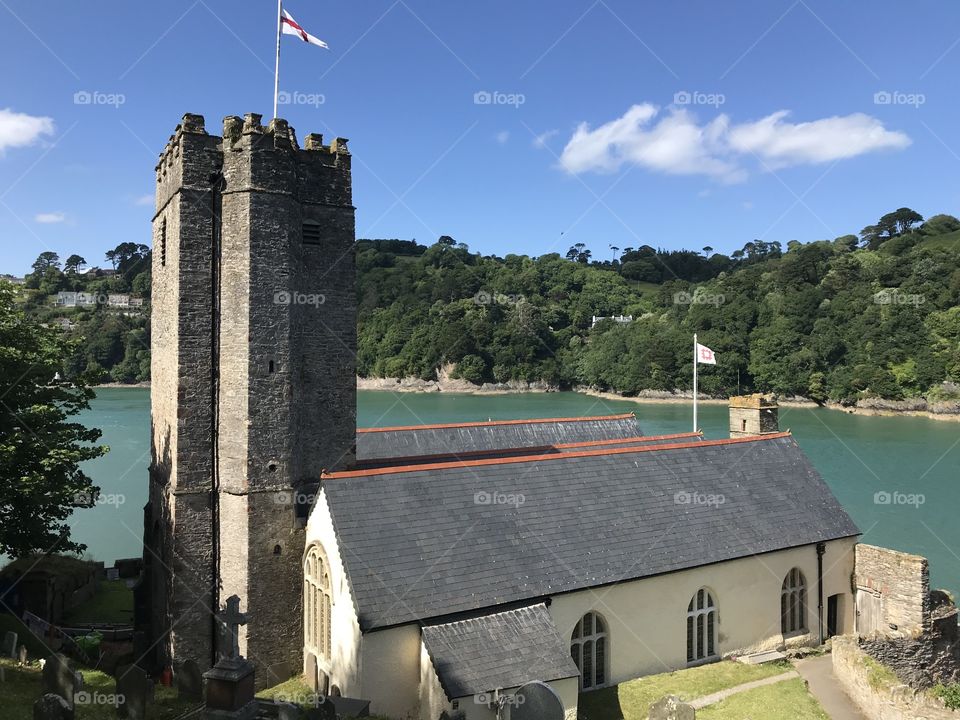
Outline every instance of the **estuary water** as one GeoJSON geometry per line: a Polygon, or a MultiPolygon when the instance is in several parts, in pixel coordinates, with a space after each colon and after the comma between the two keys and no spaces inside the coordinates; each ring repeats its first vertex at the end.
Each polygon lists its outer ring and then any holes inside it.
{"type": "MultiPolygon", "coordinates": [[[[862,531],[862,541],[924,555],[931,560],[931,586],[945,588],[960,596],[960,424],[915,417],[878,417],[854,415],[825,409],[780,408],[780,427],[791,432],[862,531]]],[[[150,452],[149,389],[102,388],[80,421],[103,430],[102,441],[112,447],[108,455],[84,465],[102,492],[99,506],[75,511],[72,522],[76,539],[87,544],[90,557],[111,563],[114,559],[139,555],[150,452]]],[[[480,396],[439,393],[399,393],[363,391],[358,393],[358,423],[361,427],[520,418],[577,416],[635,412],[646,435],[680,432],[691,429],[691,407],[681,404],[647,404],[601,399],[571,392],[480,396]]],[[[700,424],[707,438],[727,437],[727,411],[723,405],[707,405],[700,408],[700,424]]]]}

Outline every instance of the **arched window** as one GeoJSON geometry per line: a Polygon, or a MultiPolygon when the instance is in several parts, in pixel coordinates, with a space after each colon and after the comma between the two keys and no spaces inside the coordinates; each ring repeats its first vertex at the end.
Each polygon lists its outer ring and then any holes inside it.
{"type": "Polygon", "coordinates": [[[602,617],[595,613],[589,611],[581,619],[574,628],[571,639],[571,656],[580,671],[580,690],[588,690],[605,686],[607,677],[606,669],[607,661],[607,629],[606,624],[602,617]]]}
{"type": "Polygon", "coordinates": [[[688,606],[687,617],[687,663],[697,663],[718,657],[716,645],[717,608],[711,593],[706,589],[702,588],[695,593],[688,606]]]}
{"type": "Polygon", "coordinates": [[[304,562],[304,642],[306,649],[312,652],[319,658],[329,658],[331,650],[331,584],[328,562],[320,546],[314,545],[309,549],[304,562]]]}
{"type": "Polygon", "coordinates": [[[781,633],[785,635],[806,631],[807,602],[805,577],[799,568],[792,568],[783,581],[780,600],[781,624],[781,633]]]}

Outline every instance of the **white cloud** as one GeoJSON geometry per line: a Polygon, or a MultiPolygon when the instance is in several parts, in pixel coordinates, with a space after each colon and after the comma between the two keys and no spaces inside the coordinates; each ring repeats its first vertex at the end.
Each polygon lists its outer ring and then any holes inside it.
{"type": "Polygon", "coordinates": [[[776,166],[821,163],[850,158],[877,150],[906,148],[911,142],[910,138],[902,132],[887,130],[879,120],[860,112],[846,116],[835,116],[810,122],[798,123],[783,122],[789,111],[778,111],[758,121],[733,127],[729,136],[730,146],[736,151],[756,154],[776,166]]]}
{"type": "Polygon", "coordinates": [[[34,218],[35,222],[42,224],[55,224],[64,222],[66,218],[63,212],[48,212],[46,213],[37,213],[34,218]]]}
{"type": "Polygon", "coordinates": [[[505,144],[509,140],[510,134],[508,130],[504,130],[497,133],[495,137],[496,141],[500,144],[505,144]]]}
{"type": "Polygon", "coordinates": [[[787,111],[776,112],[756,122],[734,125],[726,114],[721,114],[703,125],[686,109],[672,107],[663,114],[657,106],[645,103],[632,106],[623,116],[593,129],[586,123],[580,124],[564,149],[560,161],[561,167],[573,174],[585,172],[615,172],[625,164],[634,164],[652,170],[670,174],[707,176],[722,182],[740,182],[748,176],[742,161],[752,155],[775,167],[809,163],[819,163],[848,158],[878,150],[903,148],[911,143],[904,133],[885,129],[879,120],[863,114],[827,118],[800,124],[784,122],[787,111]]]}
{"type": "Polygon", "coordinates": [[[44,135],[51,135],[54,130],[54,121],[48,117],[33,116],[22,113],[17,113],[8,108],[0,110],[0,153],[9,148],[28,146],[36,142],[44,135]]]}
{"type": "Polygon", "coordinates": [[[546,147],[548,141],[560,133],[558,129],[552,129],[535,136],[532,142],[533,147],[540,149],[546,147]]]}
{"type": "Polygon", "coordinates": [[[137,206],[153,206],[155,202],[155,195],[152,193],[148,194],[145,194],[135,198],[134,203],[137,206]]]}

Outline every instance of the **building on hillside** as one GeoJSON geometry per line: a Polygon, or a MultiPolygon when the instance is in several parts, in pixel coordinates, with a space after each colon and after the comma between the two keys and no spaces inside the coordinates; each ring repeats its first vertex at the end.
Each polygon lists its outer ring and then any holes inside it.
{"type": "Polygon", "coordinates": [[[630,324],[634,319],[632,315],[617,315],[613,316],[592,316],[591,330],[600,322],[606,320],[610,320],[617,324],[630,324]]]}
{"type": "Polygon", "coordinates": [[[706,440],[698,433],[644,436],[631,416],[466,423],[360,431],[356,429],[356,307],[351,158],[344,139],[307,135],[303,149],[284,119],[225,117],[222,136],[208,135],[202,116],[185,114],[158,163],[152,259],[152,457],[144,529],[144,571],[136,592],[137,655],[154,669],[193,660],[204,670],[235,648],[254,664],[259,688],[304,672],[319,692],[368,699],[375,715],[436,720],[444,713],[494,720],[502,698],[527,681],[547,681],[561,697],[568,717],[576,716],[578,694],[642,675],[709,662],[725,656],[811,642],[852,628],[851,577],[858,531],[789,434],[778,432],[769,402],[733,401],[737,438],[706,440]],[[228,638],[215,615],[235,595],[244,621],[228,638]]]}
{"type": "Polygon", "coordinates": [[[59,291],[53,304],[59,307],[83,307],[92,306],[97,305],[101,296],[95,293],[91,293],[72,291],[59,291]]]}
{"type": "Polygon", "coordinates": [[[104,305],[111,308],[122,310],[127,310],[133,308],[141,308],[144,304],[143,298],[137,297],[124,293],[111,293],[107,294],[76,291],[59,291],[53,303],[55,306],[72,308],[77,307],[89,307],[99,305],[104,305]]]}

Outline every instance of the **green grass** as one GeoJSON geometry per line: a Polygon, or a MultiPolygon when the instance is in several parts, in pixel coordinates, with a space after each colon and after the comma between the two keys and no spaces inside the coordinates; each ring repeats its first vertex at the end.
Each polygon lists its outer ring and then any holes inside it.
{"type": "MultiPolygon", "coordinates": [[[[41,672],[38,663],[32,663],[26,668],[17,668],[15,662],[0,658],[3,680],[0,684],[0,695],[2,699],[2,717],[6,720],[33,720],[33,704],[41,695],[41,672]]],[[[148,707],[147,720],[168,720],[190,708],[194,704],[180,701],[176,698],[176,690],[158,685],[155,690],[154,700],[148,707]]],[[[83,690],[92,696],[116,694],[115,680],[103,672],[80,667],[84,682],[83,690]]],[[[76,720],[116,720],[116,711],[112,704],[77,704],[76,709],[76,720]]]]}
{"type": "Polygon", "coordinates": [[[888,667],[868,656],[864,654],[862,661],[868,672],[867,680],[872,689],[876,691],[893,686],[902,684],[893,671],[888,667]]]}
{"type": "Polygon", "coordinates": [[[645,296],[650,295],[654,295],[659,292],[661,286],[659,284],[643,281],[629,281],[631,286],[639,293],[645,296]]]}
{"type": "Polygon", "coordinates": [[[673,694],[685,700],[690,700],[745,683],[780,674],[790,669],[789,663],[771,663],[760,665],[746,665],[730,661],[722,661],[704,666],[644,677],[622,683],[617,686],[580,694],[578,703],[579,715],[590,720],[646,720],[650,705],[666,695],[673,694]]]}
{"type": "Polygon", "coordinates": [[[697,720],[830,720],[828,716],[809,692],[800,677],[765,686],[733,695],[720,702],[697,711],[697,720]]]}
{"type": "Polygon", "coordinates": [[[94,596],[84,603],[73,609],[65,614],[63,624],[69,626],[73,624],[102,623],[133,624],[133,593],[121,579],[114,581],[101,581],[94,596]]]}
{"type": "Polygon", "coordinates": [[[257,693],[256,697],[268,700],[278,700],[306,706],[313,707],[312,699],[317,696],[307,684],[303,676],[297,676],[277,685],[263,690],[257,693]]]}

